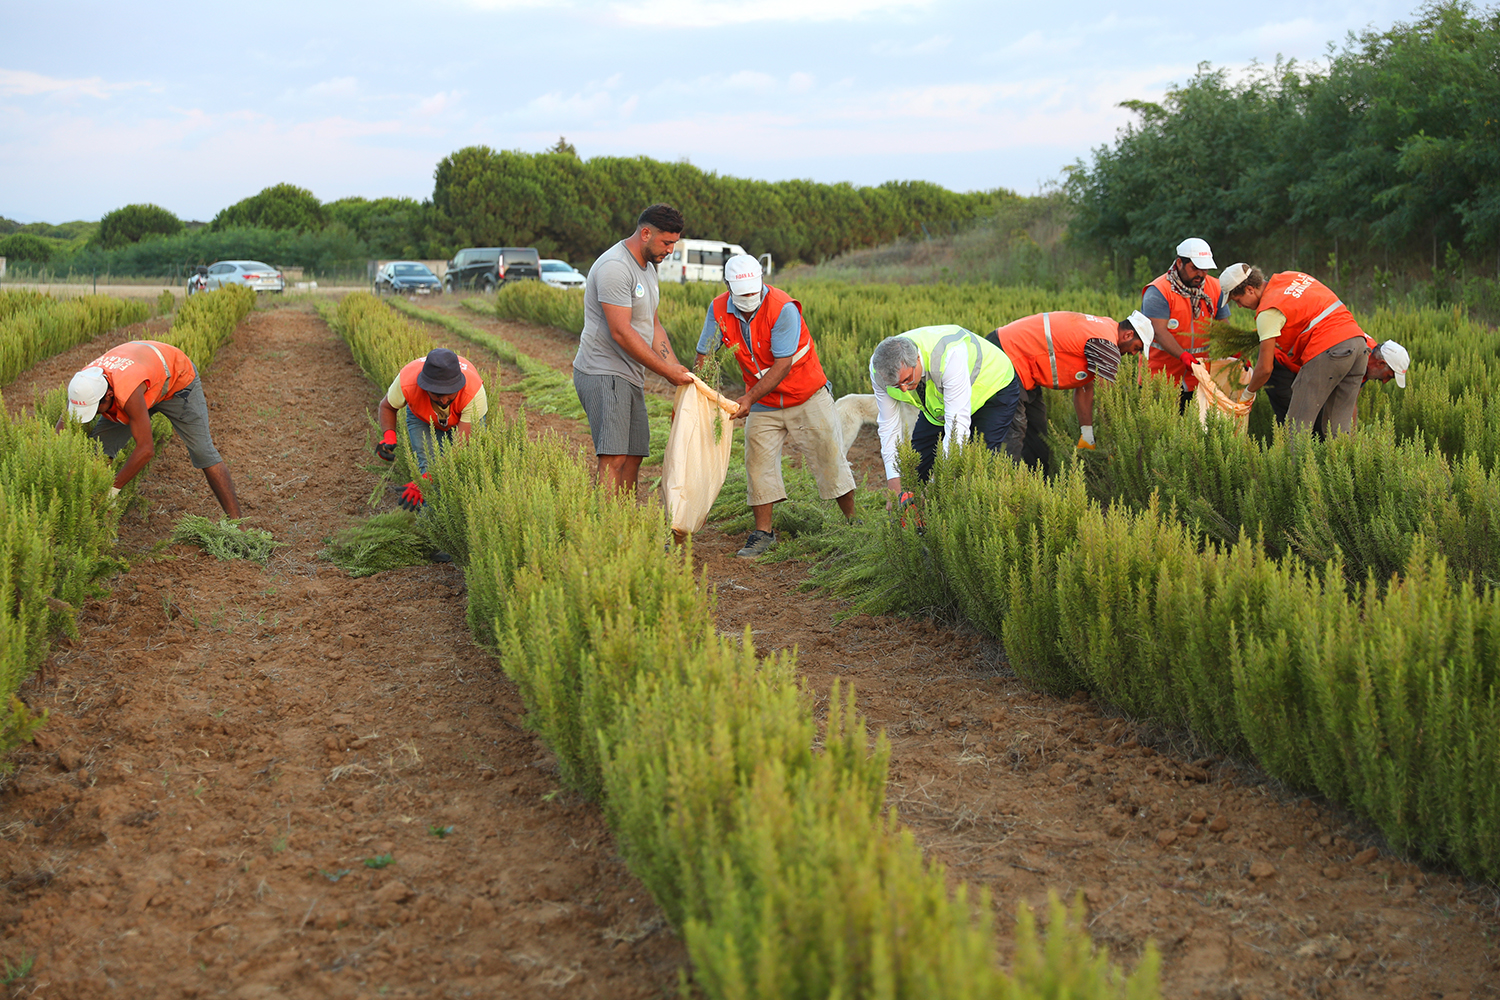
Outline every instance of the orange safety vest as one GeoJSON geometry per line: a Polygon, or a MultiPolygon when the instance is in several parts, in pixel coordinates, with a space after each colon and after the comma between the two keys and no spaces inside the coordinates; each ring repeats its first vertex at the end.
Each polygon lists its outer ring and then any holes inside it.
{"type": "Polygon", "coordinates": [[[1025,317],[999,328],[996,333],[1001,346],[1011,361],[1024,387],[1029,390],[1039,385],[1060,389],[1069,389],[1091,384],[1095,377],[1086,364],[1085,343],[1092,338],[1117,343],[1118,323],[1113,319],[1075,312],[1050,312],[1025,317]]]}
{"type": "Polygon", "coordinates": [[[114,394],[114,405],[107,411],[101,411],[106,418],[117,423],[129,423],[123,405],[143,382],[146,386],[144,400],[148,410],[191,384],[197,375],[194,365],[185,353],[170,344],[153,341],[132,341],[114,348],[89,363],[88,367],[100,367],[114,394]]]}
{"type": "MultiPolygon", "coordinates": [[[[425,361],[425,357],[410,362],[401,369],[399,376],[402,393],[411,411],[430,426],[439,423],[439,418],[432,405],[428,391],[418,387],[417,379],[421,372],[425,361]]],[[[465,374],[466,383],[449,406],[447,423],[436,429],[447,430],[454,428],[460,422],[463,410],[482,387],[482,381],[475,366],[465,356],[459,355],[460,368],[465,374]]]]}
{"type": "Polygon", "coordinates": [[[1350,312],[1327,286],[1303,272],[1282,272],[1272,276],[1263,290],[1256,313],[1272,308],[1280,310],[1287,318],[1277,341],[1278,360],[1295,372],[1311,359],[1339,343],[1356,336],[1365,336],[1350,312]]]}
{"type": "Polygon", "coordinates": [[[752,389],[778,359],[772,355],[771,338],[774,325],[785,305],[791,303],[797,307],[801,329],[792,367],[777,386],[756,401],[771,408],[788,408],[804,403],[829,382],[820,362],[799,302],[778,288],[766,285],[763,303],[749,322],[750,346],[746,346],[741,319],[729,312],[730,293],[726,291],[713,300],[712,309],[723,343],[732,349],[742,371],[747,389],[752,389]]]}
{"type": "MultiPolygon", "coordinates": [[[[1208,347],[1208,324],[1217,311],[1221,295],[1221,287],[1217,277],[1205,276],[1202,290],[1207,299],[1205,305],[1197,310],[1199,314],[1195,316],[1189,300],[1172,290],[1169,274],[1164,273],[1142,289],[1143,295],[1146,288],[1155,287],[1162,293],[1169,306],[1168,329],[1183,349],[1198,354],[1208,347]]],[[[1149,370],[1153,372],[1165,372],[1182,383],[1185,389],[1195,389],[1197,381],[1179,359],[1162,350],[1152,350],[1149,359],[1149,370]]]]}

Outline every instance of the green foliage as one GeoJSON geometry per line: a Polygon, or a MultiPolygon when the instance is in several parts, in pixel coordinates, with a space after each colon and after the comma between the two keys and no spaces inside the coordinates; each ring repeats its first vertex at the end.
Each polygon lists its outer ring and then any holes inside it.
{"type": "Polygon", "coordinates": [[[256,259],[275,266],[301,266],[310,274],[356,273],[363,279],[368,260],[380,251],[340,224],[317,230],[275,229],[268,226],[243,225],[216,229],[204,228],[163,236],[109,250],[90,246],[77,251],[65,260],[56,261],[57,269],[70,268],[74,273],[129,276],[161,276],[187,273],[192,267],[223,259],[256,259]]]}
{"type": "Polygon", "coordinates": [[[436,167],[433,196],[435,240],[447,253],[465,246],[519,245],[536,247],[542,255],[589,262],[632,230],[638,213],[651,203],[667,201],[685,213],[686,235],[731,240],[755,254],[771,251],[780,262],[822,260],[857,246],[867,246],[963,224],[1016,196],[1006,190],[961,194],[924,182],[889,182],[874,188],[800,181],[766,182],[714,175],[685,162],[669,163],[648,158],[597,157],[586,161],[567,150],[530,154],[473,145],[446,156],[436,167]]]}
{"type": "Polygon", "coordinates": [[[297,230],[302,231],[322,229],[326,221],[323,205],[310,191],[287,183],[281,183],[267,188],[220,211],[213,219],[208,228],[215,231],[244,227],[261,227],[274,230],[297,230]]]}
{"type": "Polygon", "coordinates": [[[1208,744],[1254,756],[1267,772],[1295,787],[1314,788],[1375,822],[1394,845],[1486,879],[1500,875],[1500,795],[1485,778],[1500,762],[1500,678],[1497,673],[1499,485],[1474,453],[1450,460],[1415,437],[1399,441],[1389,421],[1362,418],[1355,433],[1320,443],[1305,432],[1258,442],[1213,419],[1206,428],[1177,412],[1175,383],[1151,377],[1138,387],[1128,367],[1118,383],[1095,393],[1101,448],[1063,465],[1050,481],[975,447],[938,461],[920,499],[926,530],[884,530],[862,597],[895,611],[958,611],[1000,639],[1016,672],[1056,691],[1082,687],[1137,716],[1191,731],[1208,744]]]}
{"type": "Polygon", "coordinates": [[[396,862],[392,854],[387,853],[364,859],[363,863],[367,868],[376,869],[382,869],[396,862]]]}
{"type": "Polygon", "coordinates": [[[265,565],[275,548],[280,544],[264,529],[242,527],[239,521],[221,518],[216,522],[208,518],[196,515],[186,515],[175,525],[170,541],[196,545],[220,560],[243,559],[265,565]]]}
{"type": "Polygon", "coordinates": [[[416,516],[404,509],[375,515],[364,521],[343,529],[330,538],[319,556],[333,563],[352,577],[360,578],[391,569],[425,564],[430,561],[429,554],[432,547],[418,528],[416,516]]]}
{"type": "Polygon", "coordinates": [[[167,315],[175,308],[177,299],[175,295],[168,289],[163,289],[156,299],[156,311],[158,315],[167,315]]]}
{"type": "MultiPolygon", "coordinates": [[[[485,432],[441,453],[430,467],[436,499],[423,514],[424,530],[465,568],[471,629],[517,683],[527,707],[526,720],[551,746],[568,785],[602,799],[629,857],[687,941],[699,985],[709,997],[862,995],[1061,996],[1059,984],[1071,984],[1079,997],[1155,996],[1156,966],[1150,957],[1128,982],[1115,973],[1075,921],[1055,919],[1044,951],[1025,927],[1027,986],[997,971],[988,899],[949,893],[942,868],[925,864],[913,840],[883,808],[887,744],[870,740],[852,697],[836,689],[820,749],[809,695],[795,685],[790,658],[758,659],[753,647],[715,634],[712,597],[680,550],[663,551],[669,534],[659,507],[600,493],[574,449],[553,438],[531,441],[524,422],[494,415],[485,432]]],[[[394,358],[408,353],[380,342],[410,337],[413,329],[367,296],[349,296],[334,319],[371,378],[383,386],[394,358]]]]}
{"type": "Polygon", "coordinates": [[[8,262],[25,262],[45,264],[52,258],[57,248],[56,244],[43,238],[26,233],[13,233],[0,239],[0,256],[7,258],[8,262]]]}
{"type": "Polygon", "coordinates": [[[181,232],[185,226],[174,213],[153,204],[131,204],[107,213],[100,221],[94,240],[101,248],[110,249],[139,241],[150,236],[170,236],[181,232]]]}
{"type": "Polygon", "coordinates": [[[92,339],[107,330],[146,319],[151,312],[146,303],[97,295],[84,295],[61,299],[30,291],[0,291],[0,342],[6,346],[0,357],[0,385],[8,384],[23,372],[44,359],[92,339]]]}
{"type": "MultiPolygon", "coordinates": [[[[59,631],[74,632],[74,610],[99,592],[99,580],[122,566],[112,555],[118,510],[107,494],[115,474],[94,440],[88,438],[79,424],[71,422],[58,434],[52,426],[66,402],[63,389],[39,396],[33,409],[12,419],[0,404],[0,699],[12,707],[9,716],[0,715],[0,755],[27,737],[45,719],[31,716],[12,695],[45,657],[51,637],[59,631]]],[[[19,356],[28,364],[86,338],[78,329],[92,323],[105,330],[131,309],[144,319],[149,307],[95,296],[59,303],[43,296],[0,292],[0,326],[15,332],[19,356]],[[24,326],[39,315],[47,321],[24,326]]],[[[160,339],[182,348],[199,368],[205,367],[254,304],[254,293],[241,287],[195,296],[178,313],[171,330],[160,339]]],[[[168,432],[153,419],[153,437],[168,432]]]]}
{"type": "Polygon", "coordinates": [[[1081,241],[1125,255],[1148,254],[1162,271],[1184,232],[1240,247],[1241,260],[1258,251],[1303,269],[1319,266],[1329,252],[1350,259],[1355,245],[1417,263],[1429,257],[1436,270],[1438,243],[1455,243],[1484,254],[1500,250],[1500,140],[1493,111],[1500,103],[1500,10],[1478,10],[1463,0],[1441,0],[1422,7],[1413,23],[1398,23],[1385,32],[1367,30],[1332,54],[1326,70],[1278,60],[1231,83],[1227,71],[1202,64],[1188,83],[1170,89],[1162,103],[1124,102],[1140,118],[1070,176],[1069,190],[1079,208],[1072,232],[1081,241]]]}

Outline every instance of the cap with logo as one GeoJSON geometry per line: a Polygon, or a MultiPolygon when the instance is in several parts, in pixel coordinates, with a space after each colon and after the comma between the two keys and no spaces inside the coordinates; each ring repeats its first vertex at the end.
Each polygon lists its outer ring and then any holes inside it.
{"type": "Polygon", "coordinates": [[[1381,355],[1394,374],[1394,378],[1399,388],[1405,388],[1407,375],[1410,365],[1410,359],[1408,351],[1401,345],[1393,340],[1388,340],[1379,345],[1381,355]]]}
{"type": "Polygon", "coordinates": [[[1186,259],[1201,269],[1217,269],[1209,245],[1205,240],[1198,238],[1190,238],[1181,242],[1176,248],[1177,257],[1186,259]]]}
{"type": "Polygon", "coordinates": [[[422,369],[417,378],[418,387],[430,393],[444,395],[460,391],[466,383],[466,377],[458,357],[451,349],[438,348],[431,351],[426,357],[422,369]]]}
{"type": "Polygon", "coordinates": [[[77,372],[70,382],[68,389],[69,416],[85,423],[93,419],[97,412],[99,403],[110,386],[101,367],[93,366],[77,372]]]}
{"type": "Polygon", "coordinates": [[[1144,357],[1149,357],[1149,352],[1154,340],[1154,328],[1149,318],[1144,315],[1139,309],[1128,315],[1127,320],[1135,330],[1142,343],[1142,353],[1144,357]]]}
{"type": "Polygon", "coordinates": [[[731,293],[735,295],[747,295],[761,291],[763,286],[761,265],[757,259],[747,254],[739,254],[729,258],[724,264],[724,274],[731,293]]]}

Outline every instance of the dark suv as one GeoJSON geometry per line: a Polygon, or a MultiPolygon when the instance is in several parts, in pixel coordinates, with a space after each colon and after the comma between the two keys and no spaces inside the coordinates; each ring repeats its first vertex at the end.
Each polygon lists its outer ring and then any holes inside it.
{"type": "Polygon", "coordinates": [[[540,278],[540,261],[537,249],[512,247],[466,248],[458,251],[448,265],[444,281],[446,290],[451,292],[458,288],[477,288],[481,291],[492,291],[497,285],[511,281],[540,278]]]}

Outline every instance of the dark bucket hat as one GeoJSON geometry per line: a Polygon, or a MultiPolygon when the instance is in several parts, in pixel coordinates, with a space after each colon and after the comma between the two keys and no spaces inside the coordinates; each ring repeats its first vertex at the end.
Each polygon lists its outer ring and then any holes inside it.
{"type": "Polygon", "coordinates": [[[431,351],[426,357],[422,369],[417,378],[417,385],[427,392],[443,395],[460,391],[466,383],[466,377],[461,367],[459,358],[454,351],[444,348],[438,348],[431,351]]]}

